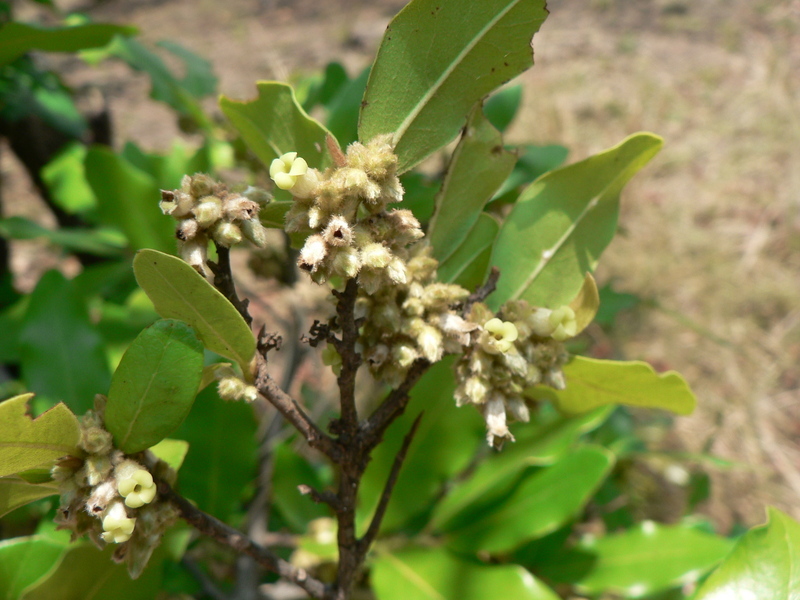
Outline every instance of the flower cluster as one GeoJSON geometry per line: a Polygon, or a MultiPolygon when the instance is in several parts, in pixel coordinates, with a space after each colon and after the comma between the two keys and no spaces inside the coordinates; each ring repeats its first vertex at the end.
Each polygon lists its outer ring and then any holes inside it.
{"type": "Polygon", "coordinates": [[[212,240],[219,245],[228,248],[246,239],[259,247],[266,247],[268,234],[258,218],[261,198],[256,194],[245,193],[241,194],[230,192],[224,184],[218,183],[203,173],[183,177],[180,189],[170,191],[162,190],[161,211],[178,221],[176,232],[181,257],[204,276],[208,275],[206,263],[208,243],[212,240]]]}
{"type": "Polygon", "coordinates": [[[569,307],[553,310],[531,307],[526,301],[510,301],[503,306],[497,317],[485,304],[475,303],[467,317],[470,322],[482,325],[456,366],[458,386],[455,393],[457,405],[473,404],[483,413],[487,426],[487,439],[490,445],[500,446],[505,439],[514,440],[507,426],[508,416],[526,423],[529,419],[529,410],[523,395],[524,389],[540,383],[558,389],[564,389],[565,383],[561,368],[568,356],[561,341],[576,333],[575,314],[569,307]]]}
{"type": "Polygon", "coordinates": [[[339,155],[339,164],[322,172],[308,168],[306,162],[294,152],[287,153],[272,162],[270,173],[277,186],[291,191],[295,203],[286,215],[286,232],[308,232],[298,260],[298,265],[309,273],[319,284],[335,276],[348,279],[358,277],[359,285],[371,293],[386,285],[407,283],[405,248],[423,236],[419,223],[409,210],[386,210],[388,205],[402,200],[403,190],[396,173],[397,158],[384,135],[367,144],[354,143],[348,147],[346,155],[339,155]]]}
{"type": "MultiPolygon", "coordinates": [[[[59,528],[71,530],[74,539],[86,533],[100,547],[106,544],[119,544],[113,558],[119,562],[126,561],[132,577],[136,577],[143,569],[165,530],[174,522],[177,515],[170,504],[157,501],[157,488],[152,473],[139,462],[114,448],[111,434],[103,428],[104,397],[99,395],[95,400],[95,409],[87,412],[81,421],[82,436],[79,445],[84,454],[80,457],[68,457],[58,462],[51,472],[57,483],[62,497],[56,519],[59,528]]],[[[157,462],[154,467],[158,476],[174,482],[175,474],[165,463],[157,462]]]]}

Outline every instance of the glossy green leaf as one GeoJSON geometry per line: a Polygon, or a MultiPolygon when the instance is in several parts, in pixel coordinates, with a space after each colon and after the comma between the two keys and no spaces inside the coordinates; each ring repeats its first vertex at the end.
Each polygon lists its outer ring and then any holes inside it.
{"type": "Polygon", "coordinates": [[[209,157],[209,150],[207,146],[202,146],[194,151],[179,141],[175,141],[171,149],[163,154],[147,153],[131,142],[126,143],[121,155],[134,166],[152,177],[160,189],[171,189],[179,188],[184,174],[193,174],[199,172],[206,172],[210,170],[209,157]]]}
{"type": "Polygon", "coordinates": [[[510,551],[524,542],[554,531],[578,515],[610,471],[614,463],[614,456],[601,446],[583,446],[551,466],[528,474],[502,499],[492,498],[491,502],[476,502],[452,521],[448,533],[449,545],[455,549],[469,551],[503,552],[510,551]]]}
{"type": "MultiPolygon", "coordinates": [[[[591,596],[606,594],[628,598],[640,598],[696,581],[728,554],[733,544],[731,540],[684,526],[667,526],[647,521],[625,532],[599,537],[588,537],[573,548],[556,554],[547,561],[536,565],[537,571],[553,582],[574,584],[579,593],[591,596]]],[[[765,594],[754,598],[778,598],[773,595],[765,594]]],[[[723,596],[728,600],[736,596],[723,596]]]]}
{"type": "Polygon", "coordinates": [[[618,404],[665,409],[681,415],[691,414],[696,406],[696,398],[682,376],[673,370],[658,375],[648,363],[637,361],[615,361],[576,356],[563,368],[567,384],[566,390],[558,391],[546,386],[537,386],[528,390],[527,394],[537,398],[546,398],[556,403],[564,412],[577,413],[610,404],[618,404]]]}
{"type": "Polygon", "coordinates": [[[163,461],[176,471],[180,469],[187,454],[189,449],[189,443],[183,440],[175,439],[164,439],[148,449],[158,458],[163,461]]]}
{"type": "Polygon", "coordinates": [[[102,24],[92,24],[66,27],[48,28],[11,21],[4,25],[0,31],[0,66],[10,63],[27,52],[34,50],[53,52],[73,52],[83,49],[104,46],[110,42],[115,35],[132,35],[136,33],[135,28],[116,25],[102,24]]]}
{"type": "Polygon", "coordinates": [[[608,417],[613,407],[604,407],[573,417],[561,417],[550,423],[540,425],[520,424],[512,429],[517,439],[514,443],[506,444],[502,451],[492,451],[477,467],[468,479],[456,484],[447,496],[437,505],[430,523],[433,528],[439,530],[449,530],[451,519],[471,505],[494,495],[504,496],[518,479],[522,472],[532,466],[552,465],[566,455],[581,435],[599,427],[608,417]]]}
{"type": "Polygon", "coordinates": [[[96,207],[97,201],[86,178],[84,162],[88,150],[85,144],[76,142],[67,145],[46,165],[41,169],[41,176],[47,187],[55,203],[70,214],[80,213],[96,207]]]}
{"type": "Polygon", "coordinates": [[[631,136],[615,147],[582,161],[548,173],[538,179],[523,192],[502,227],[495,246],[492,263],[503,270],[497,289],[487,301],[494,310],[508,299],[524,299],[535,305],[554,308],[570,302],[580,289],[586,273],[594,270],[600,255],[615,234],[619,209],[619,196],[624,185],[661,149],[662,139],[650,133],[639,133],[631,136]]]}
{"type": "MultiPolygon", "coordinates": [[[[0,477],[0,517],[20,507],[45,497],[58,494],[59,492],[56,486],[51,484],[33,484],[16,477],[0,477]]],[[[1,590],[0,592],[0,598],[3,598],[1,590]]]]}
{"type": "Polygon", "coordinates": [[[80,438],[80,429],[77,417],[63,404],[59,404],[34,419],[27,414],[27,403],[34,394],[23,394],[4,401],[0,403],[0,478],[51,463],[57,459],[67,455],[80,453],[77,447],[80,438]]]}
{"type": "Polygon", "coordinates": [[[514,119],[520,107],[522,96],[522,85],[518,84],[513,86],[503,88],[488,98],[485,103],[483,111],[490,123],[501,132],[505,131],[514,119]]]}
{"type": "Polygon", "coordinates": [[[413,0],[389,24],[372,68],[362,107],[359,125],[359,138],[364,142],[380,134],[390,134],[398,155],[400,172],[406,171],[453,139],[464,124],[465,118],[477,101],[533,64],[531,39],[547,16],[543,0],[487,0],[465,3],[458,0],[413,0]]]}
{"type": "Polygon", "coordinates": [[[127,350],[114,374],[108,394],[108,400],[105,412],[105,427],[114,436],[115,446],[130,455],[157,444],[175,430],[185,418],[190,410],[201,379],[203,367],[203,347],[191,327],[178,320],[159,320],[139,335],[127,350]]]}
{"type": "Polygon", "coordinates": [[[0,600],[17,600],[25,589],[48,575],[51,570],[55,568],[65,554],[67,549],[65,545],[41,536],[27,536],[0,541],[0,600]]]}
{"type": "MultiPolygon", "coordinates": [[[[464,240],[447,259],[440,264],[437,273],[440,281],[453,283],[457,282],[468,289],[474,289],[476,286],[474,281],[464,281],[465,276],[469,273],[471,266],[477,261],[488,251],[490,252],[499,230],[500,226],[496,218],[486,213],[480,213],[474,225],[464,240]]],[[[477,285],[483,284],[483,277],[486,273],[486,264],[477,285]]]]}
{"type": "Polygon", "coordinates": [[[695,596],[695,600],[797,600],[800,596],[800,523],[775,508],[768,507],[768,522],[749,531],[739,540],[731,553],[706,581],[695,596]]]}
{"type": "Polygon", "coordinates": [[[256,433],[256,423],[251,406],[241,402],[225,402],[219,399],[214,388],[209,387],[198,395],[191,413],[173,436],[189,442],[189,451],[179,474],[179,490],[204,510],[225,521],[242,504],[244,491],[256,475],[258,448],[256,433]]]}
{"type": "Polygon", "coordinates": [[[115,231],[106,229],[83,229],[61,228],[53,230],[44,227],[23,217],[15,216],[0,220],[0,237],[8,239],[22,240],[44,238],[54,244],[61,246],[68,251],[89,253],[101,256],[119,256],[126,245],[126,238],[115,231]]]}
{"type": "Polygon", "coordinates": [[[88,152],[85,160],[86,176],[94,194],[98,199],[98,216],[103,223],[117,228],[125,234],[132,249],[153,248],[165,251],[175,251],[174,221],[163,215],[159,207],[160,191],[158,186],[152,178],[135,167],[106,147],[94,146],[88,152]]]}
{"type": "Polygon", "coordinates": [[[410,547],[392,552],[381,552],[373,564],[371,578],[377,600],[488,600],[492,599],[525,600],[558,600],[559,596],[530,573],[518,565],[497,565],[489,566],[460,559],[441,547],[410,547]]]}
{"type": "Polygon", "coordinates": [[[111,555],[116,548],[112,543],[102,551],[90,543],[80,543],[69,548],[50,575],[26,589],[20,600],[111,600],[117,598],[128,600],[152,600],[157,596],[163,576],[163,564],[165,553],[163,546],[156,550],[147,567],[139,578],[132,581],[124,564],[118,564],[113,561],[111,555]]]}
{"type": "Polygon", "coordinates": [[[471,233],[477,222],[483,208],[510,173],[517,158],[503,148],[501,135],[484,116],[479,103],[470,115],[460,141],[453,154],[442,186],[436,199],[436,208],[428,229],[428,239],[433,248],[433,255],[441,262],[445,261],[467,240],[472,243],[471,233]]]}
{"type": "Polygon", "coordinates": [[[383,523],[383,529],[387,531],[395,530],[402,526],[421,527],[428,520],[426,516],[445,482],[468,465],[478,447],[485,443],[485,424],[479,413],[470,407],[457,408],[453,399],[455,384],[452,369],[452,359],[445,359],[432,367],[412,390],[410,402],[403,415],[387,430],[383,441],[374,452],[361,484],[359,520],[362,527],[366,527],[385,484],[387,475],[405,436],[417,416],[424,411],[421,422],[398,477],[383,523]]]}
{"type": "Polygon", "coordinates": [[[411,211],[420,222],[424,224],[428,222],[432,216],[435,204],[435,198],[441,186],[441,181],[437,178],[433,178],[417,171],[409,171],[401,176],[400,180],[405,192],[402,204],[403,208],[411,211]]]}
{"type": "Polygon", "coordinates": [[[272,160],[287,152],[295,151],[306,160],[309,166],[322,169],[331,165],[331,159],[327,151],[326,140],[328,132],[320,123],[308,116],[296,100],[293,89],[287,84],[276,82],[257,82],[258,99],[243,102],[235,101],[223,96],[220,100],[220,107],[249,147],[265,166],[269,166],[272,160]]]}
{"type": "Polygon", "coordinates": [[[206,348],[238,363],[245,373],[249,373],[249,364],[255,353],[255,338],[244,319],[227,299],[190,266],[180,259],[154,250],[145,249],[138,252],[133,262],[136,279],[153,303],[158,313],[164,318],[173,318],[181,320],[192,326],[206,348]]]}
{"type": "Polygon", "coordinates": [[[31,391],[54,400],[63,400],[74,413],[80,415],[92,407],[95,394],[106,392],[110,381],[109,371],[103,351],[103,344],[100,336],[90,320],[84,298],[80,297],[72,284],[59,272],[54,270],[44,274],[31,296],[20,334],[20,353],[23,379],[31,391]]]}

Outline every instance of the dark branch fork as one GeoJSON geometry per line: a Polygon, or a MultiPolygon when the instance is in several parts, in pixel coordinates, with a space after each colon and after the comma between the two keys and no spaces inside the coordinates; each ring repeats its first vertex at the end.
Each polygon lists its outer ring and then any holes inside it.
{"type": "MultiPolygon", "coordinates": [[[[307,486],[300,486],[300,492],[309,495],[314,501],[328,504],[336,514],[338,526],[339,563],[336,584],[328,586],[258,545],[246,536],[194,507],[164,483],[159,484],[159,491],[178,508],[182,517],[199,530],[226,545],[252,557],[257,563],[300,586],[313,597],[324,600],[345,600],[349,597],[370,546],[377,537],[404,460],[423,416],[417,416],[396,456],[368,530],[360,539],[356,536],[355,517],[359,486],[373,450],[381,441],[387,428],[403,414],[408,404],[410,391],[432,364],[422,358],[414,362],[400,386],[390,392],[369,417],[360,422],[355,401],[355,379],[363,360],[357,349],[359,323],[354,316],[359,287],[354,279],[349,279],[343,291],[335,291],[337,317],[331,325],[315,324],[306,340],[313,346],[324,340],[334,345],[342,360],[342,367],[338,380],[341,415],[328,426],[334,437],[322,431],[298,403],[267,373],[267,353],[280,345],[279,337],[262,330],[258,337],[258,350],[255,362],[255,384],[258,390],[303,437],[311,447],[320,451],[339,467],[339,483],[337,491],[319,491],[307,486]],[[340,330],[340,338],[332,334],[332,326],[340,330]]],[[[219,261],[211,266],[217,287],[234,305],[248,324],[252,323],[245,300],[238,299],[231,274],[228,248],[218,248],[219,261]]],[[[467,315],[473,304],[485,300],[495,289],[500,272],[494,268],[485,284],[468,297],[461,308],[462,315],[467,315]]]]}

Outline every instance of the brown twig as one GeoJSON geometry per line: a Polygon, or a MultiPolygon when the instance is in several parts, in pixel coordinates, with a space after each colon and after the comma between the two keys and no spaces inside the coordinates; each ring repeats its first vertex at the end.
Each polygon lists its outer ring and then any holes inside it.
{"type": "Polygon", "coordinates": [[[303,495],[308,495],[316,504],[327,504],[335,511],[340,511],[342,507],[341,506],[337,495],[329,491],[319,491],[306,484],[302,484],[298,486],[299,492],[303,495]]]}
{"type": "Polygon", "coordinates": [[[158,485],[159,495],[174,505],[183,519],[201,533],[238,552],[243,553],[255,559],[258,564],[300,587],[314,598],[321,599],[328,598],[330,594],[328,587],[321,581],[310,575],[303,569],[297,568],[271,551],[256,544],[244,534],[192,505],[188,500],[175,492],[167,483],[160,481],[158,485]]]}
{"type": "Polygon", "coordinates": [[[358,543],[362,556],[365,556],[371,545],[376,538],[379,532],[381,524],[385,515],[391,496],[402,466],[409,448],[417,431],[424,413],[421,412],[414,421],[408,432],[404,438],[402,445],[395,458],[377,507],[374,514],[367,531],[358,543]]]}
{"type": "Polygon", "coordinates": [[[214,275],[214,285],[231,303],[241,315],[250,327],[252,324],[252,318],[249,313],[248,307],[249,303],[249,299],[240,299],[236,291],[231,270],[230,257],[230,249],[215,243],[218,258],[216,263],[209,261],[208,265],[214,275]]]}
{"type": "Polygon", "coordinates": [[[469,312],[471,308],[475,303],[484,301],[488,296],[496,290],[497,282],[499,280],[500,272],[497,267],[492,267],[486,282],[478,288],[466,299],[462,308],[462,316],[466,316],[469,312]]]}
{"type": "Polygon", "coordinates": [[[347,444],[355,435],[358,428],[358,416],[355,401],[355,384],[357,371],[362,362],[361,356],[356,350],[356,345],[359,335],[354,313],[356,300],[358,295],[358,286],[355,279],[349,279],[343,292],[333,292],[338,301],[336,307],[339,324],[341,328],[341,339],[337,346],[337,350],[341,356],[342,362],[342,368],[337,380],[340,393],[340,402],[341,416],[338,431],[341,442],[347,444]]]}
{"type": "Polygon", "coordinates": [[[265,397],[306,440],[310,446],[320,451],[336,463],[341,463],[343,456],[343,450],[340,444],[326,434],[314,423],[300,406],[290,395],[283,391],[267,372],[267,362],[263,355],[257,355],[257,372],[255,384],[260,394],[265,397]]]}

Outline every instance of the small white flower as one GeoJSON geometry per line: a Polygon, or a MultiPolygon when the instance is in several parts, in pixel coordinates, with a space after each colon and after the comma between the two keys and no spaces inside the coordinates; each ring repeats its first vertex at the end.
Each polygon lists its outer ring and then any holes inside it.
{"type": "Polygon", "coordinates": [[[518,337],[518,332],[516,326],[511,322],[505,322],[495,317],[486,322],[483,327],[491,335],[490,340],[494,340],[493,346],[501,353],[507,352],[511,347],[513,343],[518,337]]]}
{"type": "Polygon", "coordinates": [[[484,415],[487,427],[487,442],[492,446],[499,445],[506,439],[514,440],[513,436],[508,429],[506,422],[505,402],[502,395],[497,393],[485,404],[484,415]]]}
{"type": "Polygon", "coordinates": [[[156,492],[156,486],[152,476],[147,470],[140,468],[125,476],[118,478],[118,490],[121,496],[125,497],[125,505],[131,508],[139,508],[145,504],[149,504],[155,498],[156,492]]]}
{"type": "Polygon", "coordinates": [[[297,181],[298,177],[305,174],[308,170],[307,162],[302,158],[297,156],[297,152],[290,152],[284,154],[280,157],[273,160],[269,170],[270,176],[279,188],[286,190],[291,190],[297,181]]]}
{"type": "Polygon", "coordinates": [[[136,518],[128,518],[124,505],[118,501],[113,503],[107,511],[103,519],[102,524],[104,531],[101,535],[102,539],[108,543],[122,543],[129,540],[134,530],[136,518]]]}

